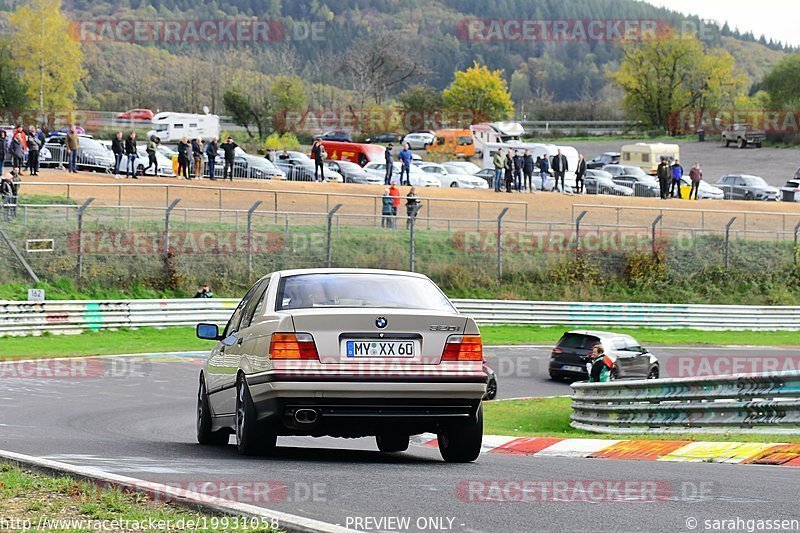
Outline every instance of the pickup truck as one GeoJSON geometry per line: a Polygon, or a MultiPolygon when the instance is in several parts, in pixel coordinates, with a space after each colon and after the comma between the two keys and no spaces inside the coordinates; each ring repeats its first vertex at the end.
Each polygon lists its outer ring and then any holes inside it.
{"type": "Polygon", "coordinates": [[[765,138],[765,132],[753,129],[749,124],[732,124],[722,131],[722,140],[727,148],[731,143],[735,143],[737,147],[744,148],[748,145],[754,145],[760,149],[765,138]]]}

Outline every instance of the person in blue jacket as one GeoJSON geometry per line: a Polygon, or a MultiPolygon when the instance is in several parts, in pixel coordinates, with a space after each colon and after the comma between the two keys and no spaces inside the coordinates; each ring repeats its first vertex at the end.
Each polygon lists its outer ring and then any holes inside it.
{"type": "Polygon", "coordinates": [[[676,158],[672,166],[672,181],[670,194],[674,199],[677,195],[677,198],[682,199],[682,196],[680,188],[681,186],[681,181],[683,174],[683,169],[678,160],[676,158]]]}
{"type": "Polygon", "coordinates": [[[410,185],[410,168],[412,160],[412,153],[409,147],[409,143],[404,143],[403,148],[398,154],[398,158],[401,162],[400,185],[410,185]],[[403,176],[405,173],[406,179],[405,183],[403,180],[403,176]]]}

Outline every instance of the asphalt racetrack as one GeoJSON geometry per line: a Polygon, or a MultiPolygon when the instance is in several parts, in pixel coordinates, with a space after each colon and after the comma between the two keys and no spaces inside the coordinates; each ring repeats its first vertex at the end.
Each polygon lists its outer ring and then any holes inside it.
{"type": "MultiPolygon", "coordinates": [[[[206,483],[227,489],[221,496],[357,529],[375,531],[642,531],[705,531],[706,520],[774,520],[799,518],[800,477],[795,469],[769,466],[534,457],[485,453],[473,464],[445,464],[437,449],[413,444],[405,454],[379,454],[372,439],[279,438],[279,452],[272,458],[239,457],[233,445],[217,448],[199,446],[195,440],[195,400],[201,356],[192,354],[179,356],[139,356],[89,359],[90,371],[79,377],[19,377],[4,371],[0,393],[0,448],[137,478],[190,488],[206,483]],[[643,483],[656,488],[653,496],[643,499],[636,491],[624,497],[594,499],[578,489],[591,481],[636,487],[643,483]],[[481,487],[511,487],[522,481],[543,483],[566,482],[571,490],[556,497],[552,494],[520,500],[520,492],[486,491],[481,487]],[[278,487],[265,493],[252,487],[278,487]]],[[[498,372],[499,397],[567,395],[571,391],[567,383],[550,382],[545,372],[549,348],[487,348],[488,359],[498,372]]],[[[800,351],[771,348],[651,348],[666,369],[678,368],[668,360],[706,353],[732,362],[770,357],[798,359],[800,351]]]]}

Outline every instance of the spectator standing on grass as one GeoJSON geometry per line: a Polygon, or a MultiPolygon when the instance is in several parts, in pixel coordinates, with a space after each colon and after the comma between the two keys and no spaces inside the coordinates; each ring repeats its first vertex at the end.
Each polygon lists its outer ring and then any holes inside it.
{"type": "Polygon", "coordinates": [[[562,154],[560,149],[559,149],[556,156],[554,156],[552,164],[555,180],[555,188],[564,194],[565,190],[565,173],[570,169],[566,157],[562,154]]]}
{"type": "Polygon", "coordinates": [[[134,179],[138,179],[137,175],[136,162],[138,155],[136,141],[136,136],[135,132],[131,132],[125,140],[125,152],[127,156],[126,177],[128,177],[128,173],[134,179]]]}
{"type": "Polygon", "coordinates": [[[114,155],[115,159],[114,173],[115,179],[120,179],[120,174],[119,176],[121,162],[125,152],[124,142],[122,137],[123,135],[121,131],[118,131],[112,141],[111,147],[114,155]]]}
{"type": "Polygon", "coordinates": [[[546,190],[546,181],[549,175],[550,170],[548,161],[547,156],[537,158],[537,162],[540,172],[541,186],[541,190],[544,191],[546,190]]]}
{"type": "Polygon", "coordinates": [[[12,157],[12,167],[17,168],[22,168],[24,160],[24,150],[23,145],[21,139],[21,134],[17,132],[13,137],[9,147],[12,157]]]}
{"type": "MultiPolygon", "coordinates": [[[[224,154],[223,181],[228,175],[228,170],[230,170],[229,180],[233,180],[234,165],[235,157],[235,150],[238,146],[229,135],[222,145],[222,147],[224,154]]],[[[288,152],[285,152],[288,158],[288,152]]]]}
{"type": "Polygon", "coordinates": [[[678,160],[676,158],[671,168],[672,180],[670,196],[674,198],[676,197],[676,190],[677,192],[677,197],[682,200],[682,196],[680,188],[681,186],[681,180],[683,176],[683,169],[678,160]]]}
{"type": "Polygon", "coordinates": [[[667,162],[666,157],[662,157],[660,163],[657,168],[657,175],[659,183],[660,195],[660,199],[668,199],[669,183],[671,179],[671,170],[669,165],[667,162]]]}
{"type": "MultiPolygon", "coordinates": [[[[209,176],[212,181],[216,180],[215,171],[216,160],[218,153],[218,137],[213,137],[211,141],[206,145],[205,151],[208,161],[208,168],[209,176]]],[[[267,157],[269,160],[269,155],[271,152],[274,156],[274,153],[271,149],[268,153],[267,157]]]]}
{"type": "Polygon", "coordinates": [[[514,188],[517,192],[521,192],[522,186],[523,157],[520,154],[518,150],[515,150],[513,158],[514,170],[514,188]]]}
{"type": "Polygon", "coordinates": [[[396,183],[393,182],[389,189],[389,194],[392,199],[392,227],[396,229],[396,218],[399,206],[401,201],[400,198],[400,193],[396,186],[395,187],[396,183]]]}
{"type": "Polygon", "coordinates": [[[386,188],[384,191],[382,199],[382,215],[381,228],[392,228],[393,205],[394,201],[390,194],[390,189],[386,188]]]}
{"type": "Polygon", "coordinates": [[[153,134],[149,139],[147,144],[146,151],[148,158],[148,163],[147,167],[143,171],[143,176],[152,166],[154,170],[153,175],[158,177],[159,173],[158,163],[156,155],[157,149],[160,142],[160,138],[153,134]]]}
{"type": "Polygon", "coordinates": [[[189,175],[189,161],[190,145],[187,137],[183,137],[178,144],[178,179],[184,179],[188,180],[191,179],[189,175]]]}
{"type": "Polygon", "coordinates": [[[534,192],[532,181],[533,174],[535,169],[535,163],[532,155],[530,150],[526,149],[524,153],[523,160],[524,188],[530,193],[534,192]]]}
{"type": "Polygon", "coordinates": [[[317,139],[313,141],[311,152],[312,158],[314,161],[314,181],[325,181],[323,159],[324,148],[321,141],[317,139]]]}
{"type": "Polygon", "coordinates": [[[203,147],[202,140],[198,138],[194,138],[191,143],[193,162],[194,175],[197,179],[201,179],[203,176],[203,147]]]}
{"type": "Polygon", "coordinates": [[[495,192],[501,192],[501,184],[503,179],[505,164],[505,160],[502,149],[498,149],[497,153],[493,157],[493,164],[495,172],[494,177],[494,188],[495,192]]]}
{"type": "Polygon", "coordinates": [[[695,162],[692,168],[690,169],[689,176],[691,180],[691,187],[689,195],[689,199],[691,200],[693,194],[696,201],[698,197],[699,186],[702,179],[703,174],[699,162],[695,162]]]}
{"type": "Polygon", "coordinates": [[[29,167],[31,176],[37,176],[39,168],[39,156],[42,145],[37,136],[36,128],[32,126],[29,131],[27,141],[29,149],[28,166],[29,167]]]}
{"type": "Polygon", "coordinates": [[[579,154],[579,157],[576,170],[576,193],[581,195],[584,191],[584,178],[586,174],[587,167],[586,166],[586,162],[583,154],[579,154]]]}
{"type": "Polygon", "coordinates": [[[68,158],[68,169],[69,173],[77,173],[77,152],[80,146],[80,138],[74,125],[70,125],[69,132],[66,137],[66,143],[68,158]]]}
{"type": "Polygon", "coordinates": [[[413,157],[408,143],[403,144],[403,150],[399,151],[398,157],[401,163],[400,185],[410,185],[410,170],[411,164],[413,157]],[[405,173],[406,179],[404,184],[403,177],[405,173]]]}
{"type": "Polygon", "coordinates": [[[0,181],[0,197],[2,200],[2,205],[3,217],[6,222],[10,221],[12,217],[11,209],[11,205],[13,202],[13,183],[10,173],[2,177],[2,181],[0,181]]]}
{"type": "Polygon", "coordinates": [[[512,156],[510,150],[506,153],[506,157],[504,161],[504,170],[505,186],[507,194],[512,192],[514,164],[512,156]]]}
{"type": "Polygon", "coordinates": [[[421,203],[416,193],[415,187],[412,187],[406,197],[406,202],[407,220],[406,229],[410,228],[413,220],[415,219],[419,210],[421,206],[421,203]]]}
{"type": "Polygon", "coordinates": [[[385,162],[386,166],[385,175],[385,185],[389,185],[392,181],[393,167],[394,159],[392,153],[393,146],[390,142],[385,150],[385,162]]]}

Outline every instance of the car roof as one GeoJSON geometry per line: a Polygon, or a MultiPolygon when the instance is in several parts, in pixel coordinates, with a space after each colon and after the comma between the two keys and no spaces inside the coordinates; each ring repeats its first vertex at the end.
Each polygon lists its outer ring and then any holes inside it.
{"type": "Polygon", "coordinates": [[[280,277],[286,277],[309,274],[368,274],[395,275],[409,277],[413,277],[421,279],[430,279],[423,274],[405,271],[382,269],[339,268],[307,268],[305,269],[292,269],[277,271],[270,274],[267,277],[277,273],[280,277]]]}
{"type": "Polygon", "coordinates": [[[592,336],[598,337],[601,340],[608,340],[618,338],[634,339],[630,335],[622,334],[611,332],[595,330],[571,330],[565,333],[572,334],[592,336]]]}

